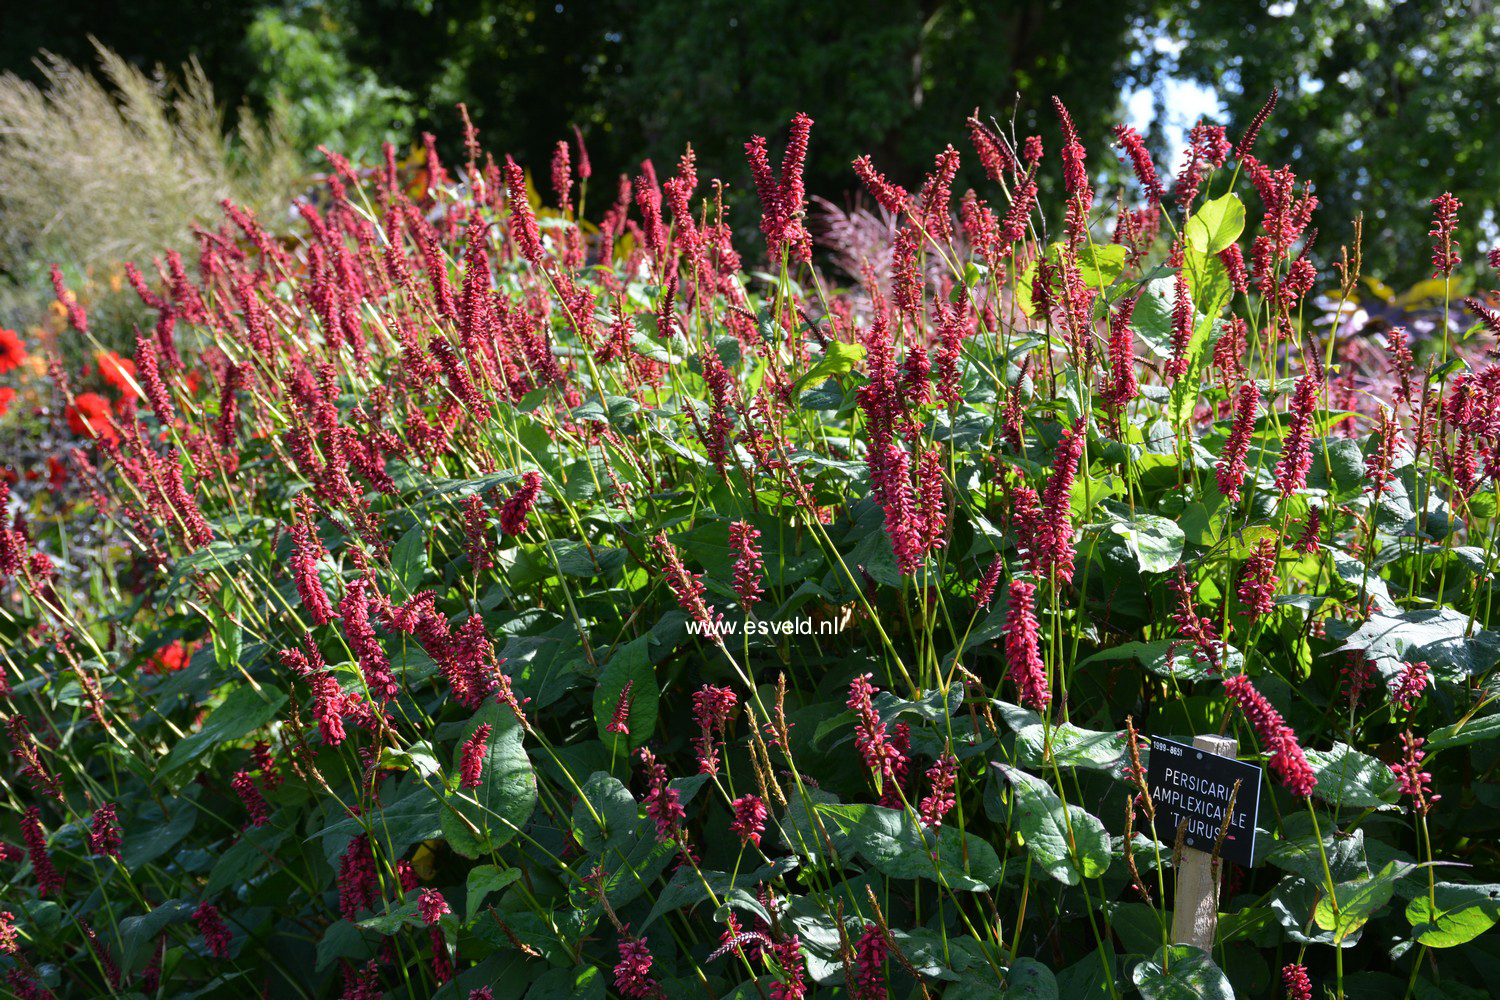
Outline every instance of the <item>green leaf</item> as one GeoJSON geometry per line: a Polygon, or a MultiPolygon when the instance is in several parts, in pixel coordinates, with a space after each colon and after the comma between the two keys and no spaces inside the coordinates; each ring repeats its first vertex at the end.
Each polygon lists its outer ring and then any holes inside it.
{"type": "Polygon", "coordinates": [[[494,865],[479,865],[468,873],[466,885],[467,909],[465,924],[472,923],[482,904],[485,897],[490,893],[503,888],[520,878],[522,873],[519,868],[508,868],[502,869],[494,865]]]}
{"type": "Polygon", "coordinates": [[[1406,908],[1406,916],[1412,925],[1415,940],[1432,948],[1447,948],[1466,943],[1486,931],[1500,919],[1500,884],[1468,885],[1452,883],[1437,883],[1432,889],[1437,905],[1425,894],[1416,896],[1406,908]]]}
{"type": "Polygon", "coordinates": [[[477,788],[456,790],[448,795],[441,816],[442,832],[454,850],[468,858],[475,858],[508,842],[530,817],[537,800],[536,779],[529,759],[522,745],[523,731],[515,715],[508,706],[492,701],[485,703],[465,727],[460,742],[466,742],[481,724],[490,724],[491,732],[484,746],[480,784],[477,788]]]}
{"type": "MultiPolygon", "coordinates": [[[[1067,723],[1061,723],[1050,727],[1050,757],[1059,767],[1077,767],[1110,772],[1125,754],[1126,744],[1118,733],[1086,730],[1067,723]]],[[[1049,763],[1043,752],[1048,733],[1048,727],[1037,724],[1024,727],[1017,732],[1016,748],[1021,764],[1041,769],[1049,763]]]]}
{"type": "Polygon", "coordinates": [[[269,687],[254,688],[249,684],[233,684],[227,698],[207,716],[199,729],[176,743],[165,757],[159,769],[160,775],[168,775],[195,762],[216,745],[241,739],[270,722],[288,700],[288,695],[280,689],[269,687]]]}
{"type": "Polygon", "coordinates": [[[1245,207],[1238,196],[1231,192],[1203,204],[1186,223],[1183,233],[1189,247],[1206,256],[1220,253],[1236,241],[1244,231],[1246,215],[1245,207]]]}
{"type": "Polygon", "coordinates": [[[640,926],[642,932],[663,914],[710,899],[722,900],[736,890],[746,890],[746,897],[753,902],[754,896],[750,892],[760,883],[782,876],[795,869],[800,862],[795,857],[785,857],[755,869],[734,874],[722,871],[700,870],[685,866],[679,868],[665,888],[661,891],[652,909],[640,926]]]}
{"type": "Polygon", "coordinates": [[[221,854],[215,863],[208,882],[203,891],[204,896],[211,896],[242,883],[268,863],[276,860],[276,850],[287,838],[289,832],[269,825],[257,827],[251,825],[229,849],[221,854]]]}
{"type": "Polygon", "coordinates": [[[390,557],[392,569],[398,582],[407,594],[416,593],[427,567],[426,544],[423,525],[419,523],[408,530],[392,549],[390,557]]]}
{"type": "Polygon", "coordinates": [[[1055,975],[1047,966],[1034,959],[1024,957],[1016,959],[1007,971],[1005,992],[1000,995],[1009,1000],[1059,1000],[1059,988],[1055,975]]]}
{"type": "Polygon", "coordinates": [[[1188,945],[1170,945],[1161,947],[1152,958],[1137,965],[1132,974],[1132,980],[1146,1000],[1234,1000],[1234,993],[1227,977],[1202,950],[1188,945]]]}
{"type": "Polygon", "coordinates": [[[1426,746],[1429,751],[1433,751],[1500,738],[1500,713],[1476,718],[1471,718],[1434,731],[1427,740],[1426,746]]]}
{"type": "Polygon", "coordinates": [[[1115,520],[1110,523],[1110,530],[1125,540],[1127,548],[1135,558],[1141,572],[1158,573],[1166,572],[1181,562],[1185,540],[1184,532],[1176,522],[1160,516],[1138,512],[1132,518],[1115,520]]]}
{"type": "MultiPolygon", "coordinates": [[[[1078,667],[1093,663],[1126,659],[1133,660],[1151,672],[1160,676],[1182,680],[1200,680],[1212,676],[1207,665],[1196,660],[1191,648],[1176,640],[1159,640],[1151,642],[1134,641],[1100,651],[1079,662],[1078,667]],[[1172,651],[1172,661],[1168,663],[1167,654],[1172,651]]],[[[1243,661],[1243,656],[1233,647],[1226,646],[1222,666],[1234,671],[1243,661]]]]}
{"type": "Polygon", "coordinates": [[[371,930],[383,936],[391,936],[406,927],[422,927],[424,922],[418,911],[417,902],[413,900],[382,913],[357,921],[356,926],[363,930],[371,930]]]}
{"type": "Polygon", "coordinates": [[[130,973],[143,966],[153,952],[161,932],[168,926],[188,921],[197,906],[194,902],[184,899],[177,899],[164,902],[145,915],[125,918],[120,923],[122,943],[122,966],[124,972],[130,973]]]}
{"type": "Polygon", "coordinates": [[[1091,243],[1080,246],[1077,253],[1077,261],[1080,275],[1087,287],[1100,290],[1112,284],[1123,274],[1126,256],[1126,248],[1119,244],[1100,245],[1091,243]]]}
{"type": "Polygon", "coordinates": [[[867,350],[863,345],[851,344],[834,340],[826,345],[822,359],[795,381],[792,387],[792,393],[798,393],[809,382],[822,380],[835,376],[847,375],[865,356],[867,350]]]}
{"type": "Polygon", "coordinates": [[[1378,875],[1371,878],[1341,883],[1335,887],[1334,896],[1321,896],[1314,910],[1314,919],[1320,928],[1333,932],[1335,944],[1340,942],[1361,927],[1387,904],[1394,891],[1395,882],[1413,869],[1414,865],[1391,861],[1378,875]]]}
{"type": "Polygon", "coordinates": [[[599,739],[618,752],[637,748],[653,735],[658,719],[660,692],[649,655],[650,634],[638,637],[617,650],[609,659],[600,674],[593,696],[594,717],[599,739]],[[612,733],[607,731],[627,684],[629,685],[628,734],[612,733]]]}
{"type": "Polygon", "coordinates": [[[586,965],[582,967],[551,969],[537,978],[526,995],[526,1000],[603,1000],[606,995],[605,977],[598,968],[586,965]]]}
{"type": "Polygon", "coordinates": [[[592,855],[621,847],[630,841],[639,824],[638,807],[635,799],[621,781],[605,771],[595,771],[583,786],[581,798],[573,807],[572,815],[574,834],[585,851],[592,855]]]}
{"type": "Polygon", "coordinates": [[[338,859],[353,837],[366,832],[361,823],[372,825],[371,838],[393,857],[399,857],[413,844],[437,837],[441,832],[440,813],[443,807],[437,796],[418,776],[409,774],[383,788],[383,797],[371,820],[352,816],[323,827],[315,834],[322,839],[325,856],[332,867],[338,868],[338,859]]]}
{"type": "Polygon", "coordinates": [[[893,878],[933,880],[958,890],[983,891],[998,883],[1001,872],[998,855],[986,841],[951,826],[944,826],[935,838],[930,829],[920,829],[906,811],[861,804],[851,805],[825,803],[815,805],[816,812],[844,833],[855,850],[880,871],[893,878]]]}
{"type": "Polygon", "coordinates": [[[1047,783],[1021,770],[997,762],[992,764],[1007,780],[1014,791],[1014,831],[1018,832],[1033,857],[1049,875],[1069,885],[1076,885],[1084,878],[1095,878],[1107,871],[1111,859],[1110,838],[1103,824],[1080,806],[1070,805],[1065,809],[1062,801],[1047,783]]]}
{"type": "Polygon", "coordinates": [[[1329,751],[1307,750],[1306,756],[1318,781],[1314,794],[1337,807],[1364,808],[1392,808],[1399,798],[1394,776],[1387,765],[1377,759],[1353,749],[1345,744],[1336,742],[1329,751]]]}
{"type": "Polygon", "coordinates": [[[347,920],[342,919],[327,927],[318,944],[315,971],[321,971],[335,961],[342,958],[355,958],[361,960],[374,953],[375,943],[366,940],[358,927],[347,920]]]}

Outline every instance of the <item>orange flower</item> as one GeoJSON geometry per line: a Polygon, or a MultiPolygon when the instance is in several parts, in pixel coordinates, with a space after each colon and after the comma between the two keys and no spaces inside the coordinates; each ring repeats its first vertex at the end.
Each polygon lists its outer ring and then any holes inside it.
{"type": "Polygon", "coordinates": [[[16,390],[6,387],[0,387],[0,416],[4,416],[16,394],[16,390]]]}
{"type": "Polygon", "coordinates": [[[27,357],[23,342],[16,330],[9,329],[0,329],[0,373],[4,373],[19,367],[24,363],[27,357]]]}
{"type": "Polygon", "coordinates": [[[97,438],[109,441],[117,440],[118,436],[110,421],[110,405],[108,400],[96,393],[87,392],[78,395],[74,404],[67,407],[65,413],[68,424],[75,435],[92,439],[97,438]]]}
{"type": "Polygon", "coordinates": [[[95,354],[101,377],[124,396],[137,396],[135,379],[136,369],[134,362],[113,352],[106,351],[95,354]]]}

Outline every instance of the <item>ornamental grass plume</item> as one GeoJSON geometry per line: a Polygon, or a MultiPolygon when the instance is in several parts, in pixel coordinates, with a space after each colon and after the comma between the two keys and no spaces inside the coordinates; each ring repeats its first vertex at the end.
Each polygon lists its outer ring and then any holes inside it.
{"type": "Polygon", "coordinates": [[[1271,755],[1270,765],[1285,786],[1295,795],[1307,797],[1317,784],[1317,780],[1297,740],[1295,732],[1286,724],[1281,716],[1254,687],[1248,677],[1241,674],[1226,678],[1224,682],[1225,691],[1240,709],[1256,734],[1263,750],[1271,755]]]}

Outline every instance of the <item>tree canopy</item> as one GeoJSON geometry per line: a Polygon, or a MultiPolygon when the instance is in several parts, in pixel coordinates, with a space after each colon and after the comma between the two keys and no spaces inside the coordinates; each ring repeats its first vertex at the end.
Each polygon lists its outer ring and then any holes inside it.
{"type": "MultiPolygon", "coordinates": [[[[1057,146],[1057,125],[1047,105],[1054,94],[1070,108],[1098,169],[1114,162],[1103,144],[1129,90],[1173,76],[1215,87],[1233,135],[1276,87],[1283,95],[1260,151],[1311,181],[1323,206],[1317,219],[1334,244],[1347,237],[1354,214],[1366,214],[1366,267],[1395,284],[1423,278],[1429,200],[1447,189],[1464,202],[1463,221],[1492,234],[1499,195],[1486,145],[1500,128],[1500,85],[1489,59],[1500,47],[1500,25],[1490,0],[1371,0],[1218,4],[1178,0],[832,0],[814,5],[790,0],[261,0],[201,17],[169,17],[145,3],[36,5],[9,13],[0,68],[21,72],[41,47],[84,63],[91,58],[86,31],[138,63],[175,63],[197,55],[229,103],[286,100],[309,151],[320,141],[366,156],[387,136],[405,144],[427,129],[456,153],[460,136],[453,104],[465,101],[488,144],[542,170],[556,141],[581,125],[600,181],[652,157],[669,162],[691,141],[705,174],[748,190],[742,144],[754,133],[776,140],[794,113],[806,110],[817,122],[808,173],[809,189],[833,195],[856,187],[848,161],[867,152],[894,180],[915,184],[976,109],[1057,146]]],[[[1159,128],[1149,134],[1161,163],[1176,160],[1159,128]]]]}

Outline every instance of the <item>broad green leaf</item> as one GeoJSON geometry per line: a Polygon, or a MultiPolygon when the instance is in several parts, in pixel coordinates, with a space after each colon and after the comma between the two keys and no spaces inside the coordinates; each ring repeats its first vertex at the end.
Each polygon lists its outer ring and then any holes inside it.
{"type": "Polygon", "coordinates": [[[1175,521],[1138,511],[1133,518],[1113,521],[1109,529],[1122,537],[1142,572],[1164,573],[1181,562],[1185,540],[1184,532],[1175,521]]]}
{"type": "Polygon", "coordinates": [[[208,882],[203,891],[204,896],[212,896],[227,889],[238,886],[269,863],[277,861],[276,849],[287,839],[288,831],[269,825],[258,827],[250,826],[234,844],[221,854],[215,863],[208,882]]]}
{"type": "Polygon", "coordinates": [[[836,340],[828,342],[823,357],[793,383],[791,392],[797,393],[810,382],[823,380],[833,376],[846,375],[865,357],[866,349],[863,345],[851,344],[836,340]]]}
{"type": "Polygon", "coordinates": [[[783,857],[770,864],[733,874],[721,871],[697,870],[687,866],[679,868],[669,883],[659,894],[655,904],[639,928],[642,932],[665,913],[711,899],[721,901],[737,889],[752,893],[758,884],[782,876],[795,869],[799,863],[795,857],[783,857]]]}
{"type": "Polygon", "coordinates": [[[1377,875],[1371,878],[1341,883],[1335,887],[1334,895],[1320,898],[1314,910],[1314,918],[1320,928],[1333,932],[1336,944],[1361,927],[1387,904],[1393,894],[1396,881],[1412,870],[1415,866],[1392,861],[1377,875]]]}
{"type": "Polygon", "coordinates": [[[1426,742],[1426,749],[1433,751],[1500,738],[1500,714],[1494,714],[1468,719],[1434,731],[1426,742]]]}
{"type": "Polygon", "coordinates": [[[1306,756],[1318,781],[1314,794],[1333,805],[1359,809],[1393,807],[1399,798],[1394,776],[1385,763],[1353,749],[1345,744],[1336,742],[1329,751],[1307,750],[1306,756]]]}
{"type": "Polygon", "coordinates": [[[1238,196],[1231,192],[1203,204],[1186,223],[1183,233],[1189,247],[1204,255],[1218,254],[1236,241],[1244,231],[1246,215],[1245,207],[1238,196]]]}
{"type": "Polygon", "coordinates": [[[1055,976],[1051,969],[1035,959],[1022,957],[1015,960],[1007,971],[1005,991],[1000,995],[1008,1000],[1059,1000],[1059,987],[1055,976]]]}
{"type": "Polygon", "coordinates": [[[999,763],[992,763],[1010,784],[1014,792],[1014,831],[1018,832],[1033,857],[1049,875],[1069,885],[1076,885],[1084,878],[1095,878],[1107,871],[1111,858],[1109,835],[1101,822],[1080,806],[1069,805],[1065,812],[1063,803],[1047,783],[1021,770],[999,763]]]}
{"type": "Polygon", "coordinates": [[[357,921],[356,926],[363,930],[371,930],[383,936],[391,936],[406,927],[421,927],[424,923],[418,911],[417,902],[413,900],[385,912],[357,921]]]}
{"type": "Polygon", "coordinates": [[[339,857],[347,847],[350,839],[366,832],[364,824],[371,826],[371,839],[392,856],[401,857],[412,844],[435,838],[441,833],[440,812],[444,809],[435,792],[416,775],[408,774],[393,783],[388,782],[383,788],[382,800],[372,819],[348,817],[322,827],[316,834],[322,838],[324,853],[331,867],[337,869],[339,857]]]}
{"type": "Polygon", "coordinates": [[[122,971],[130,973],[145,965],[153,953],[160,934],[168,926],[189,921],[196,907],[196,903],[186,899],[173,899],[162,903],[145,915],[128,917],[120,922],[122,946],[122,971]]]}
{"type": "Polygon", "coordinates": [[[392,569],[401,588],[408,594],[416,593],[427,567],[426,543],[424,528],[420,522],[407,531],[391,551],[390,557],[392,569]]]}
{"type": "Polygon", "coordinates": [[[1205,952],[1190,945],[1170,945],[1161,947],[1152,958],[1137,965],[1132,974],[1132,980],[1146,1000],[1235,1000],[1230,981],[1205,952]]]}
{"type": "Polygon", "coordinates": [[[491,726],[491,732],[484,746],[479,787],[471,789],[459,788],[448,794],[441,814],[442,832],[454,850],[468,858],[475,858],[508,842],[530,817],[537,800],[536,779],[529,759],[522,745],[523,730],[511,708],[491,700],[481,707],[464,729],[460,744],[467,741],[483,723],[491,726]]]}
{"type": "Polygon", "coordinates": [[[601,671],[593,699],[594,717],[599,738],[609,747],[621,753],[638,747],[653,735],[658,719],[660,692],[649,655],[649,645],[653,637],[648,634],[632,640],[614,653],[601,671]],[[628,733],[613,733],[608,731],[623,694],[628,700],[628,733]]]}
{"type": "Polygon", "coordinates": [[[199,729],[176,743],[163,760],[159,770],[160,774],[167,775],[191,764],[217,745],[241,739],[269,723],[279,712],[288,699],[286,692],[278,688],[263,686],[259,690],[247,684],[235,683],[226,699],[209,714],[199,729]]]}
{"type": "Polygon", "coordinates": [[[1119,244],[1098,245],[1094,244],[1085,244],[1079,247],[1077,255],[1079,271],[1085,285],[1094,289],[1102,289],[1112,284],[1120,277],[1124,270],[1126,255],[1126,248],[1119,244]]]}
{"type": "Polygon", "coordinates": [[[629,842],[639,826],[637,802],[621,781],[606,772],[598,771],[593,773],[583,787],[580,799],[573,807],[572,815],[574,834],[586,852],[593,854],[620,847],[629,842]]]}
{"type": "Polygon", "coordinates": [[[479,865],[468,873],[466,884],[467,910],[465,922],[471,924],[488,894],[503,888],[521,877],[521,869],[512,867],[503,869],[493,865],[479,865]]]}
{"type": "MultiPolygon", "coordinates": [[[[1192,647],[1176,640],[1160,640],[1152,642],[1134,641],[1100,651],[1079,662],[1078,668],[1091,663],[1126,659],[1133,660],[1154,674],[1179,680],[1200,680],[1213,676],[1206,663],[1196,660],[1192,647]],[[1172,654],[1171,662],[1167,658],[1169,650],[1172,654]]],[[[1232,646],[1224,646],[1220,668],[1236,670],[1243,661],[1243,655],[1232,646]]]]}
{"type": "Polygon", "coordinates": [[[1043,749],[1050,750],[1051,759],[1060,767],[1081,767],[1093,770],[1112,771],[1125,753],[1126,745],[1119,733],[1086,730],[1067,723],[1061,723],[1050,727],[1050,746],[1045,742],[1049,735],[1047,726],[1038,724],[1024,727],[1018,732],[1016,746],[1020,761],[1027,766],[1038,768],[1049,765],[1043,749]]]}
{"type": "Polygon", "coordinates": [[[1001,873],[999,858],[990,844],[975,835],[967,834],[953,826],[945,826],[935,837],[931,829],[920,829],[905,811],[869,805],[818,804],[814,807],[823,820],[846,835],[853,848],[880,871],[894,878],[938,880],[955,890],[982,891],[996,885],[1001,873]]]}
{"type": "Polygon", "coordinates": [[[355,958],[361,961],[375,951],[374,940],[366,940],[359,928],[349,921],[342,919],[328,926],[318,944],[315,971],[321,971],[337,960],[343,958],[355,958]]]}
{"type": "Polygon", "coordinates": [[[1436,909],[1426,893],[1416,896],[1406,908],[1406,916],[1412,925],[1415,940],[1432,948],[1447,948],[1466,943],[1486,931],[1500,919],[1500,884],[1469,885],[1450,883],[1438,883],[1433,887],[1436,909]]]}
{"type": "Polygon", "coordinates": [[[586,966],[552,969],[538,976],[526,994],[526,1000],[604,1000],[606,993],[605,976],[597,967],[586,966]]]}

